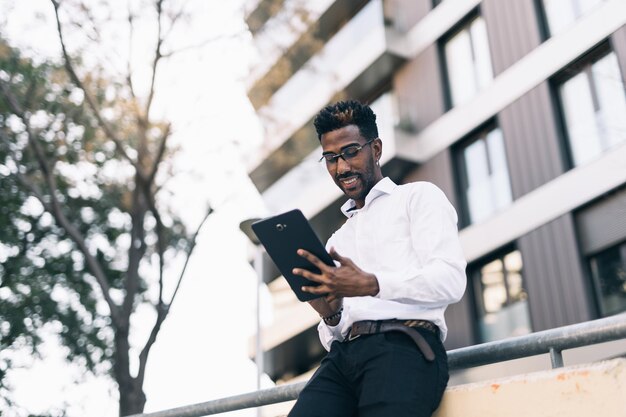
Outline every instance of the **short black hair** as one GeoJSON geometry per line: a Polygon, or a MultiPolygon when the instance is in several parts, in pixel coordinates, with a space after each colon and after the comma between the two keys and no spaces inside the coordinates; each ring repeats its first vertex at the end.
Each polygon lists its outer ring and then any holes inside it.
{"type": "Polygon", "coordinates": [[[366,140],[370,140],[378,138],[378,131],[376,123],[376,116],[370,107],[355,100],[350,100],[346,101],[340,101],[325,107],[317,114],[314,120],[314,125],[320,142],[323,134],[351,125],[356,125],[360,133],[366,140]]]}

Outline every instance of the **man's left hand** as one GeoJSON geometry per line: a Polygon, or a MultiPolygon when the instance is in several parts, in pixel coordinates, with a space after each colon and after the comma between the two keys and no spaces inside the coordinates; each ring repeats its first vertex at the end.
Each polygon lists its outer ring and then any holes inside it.
{"type": "Polygon", "coordinates": [[[332,247],[329,253],[332,258],[340,264],[339,266],[331,266],[327,265],[314,255],[306,250],[299,249],[297,253],[304,258],[320,269],[320,273],[316,274],[308,270],[297,268],[292,273],[302,276],[307,279],[320,284],[319,286],[310,286],[302,287],[303,291],[313,294],[327,294],[325,298],[329,302],[343,297],[372,296],[378,294],[379,290],[378,281],[375,275],[362,270],[349,258],[339,255],[332,247]]]}

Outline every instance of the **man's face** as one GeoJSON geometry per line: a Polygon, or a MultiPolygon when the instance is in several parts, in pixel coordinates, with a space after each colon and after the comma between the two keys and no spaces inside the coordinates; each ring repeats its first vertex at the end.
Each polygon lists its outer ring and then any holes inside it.
{"type": "Polygon", "coordinates": [[[363,146],[355,155],[336,158],[331,161],[323,161],[334,181],[344,194],[355,201],[357,208],[363,207],[365,198],[371,189],[382,177],[381,169],[377,164],[382,152],[382,142],[377,138],[366,146],[367,140],[360,133],[357,125],[351,125],[323,134],[321,140],[323,154],[340,154],[348,149],[354,150],[353,146],[363,146]]]}

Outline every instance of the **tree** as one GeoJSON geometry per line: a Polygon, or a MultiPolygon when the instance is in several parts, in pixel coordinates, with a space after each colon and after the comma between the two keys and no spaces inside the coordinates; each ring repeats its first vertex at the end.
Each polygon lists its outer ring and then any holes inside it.
{"type": "MultiPolygon", "coordinates": [[[[65,24],[97,41],[100,35],[96,18],[84,4],[52,0],[63,59],[61,64],[32,62],[4,41],[0,42],[0,221],[3,232],[0,244],[0,350],[29,347],[36,353],[43,327],[53,328],[69,351],[68,359],[80,364],[93,373],[109,373],[119,386],[120,416],[142,412],[146,400],[143,388],[146,367],[151,349],[176,297],[199,231],[213,209],[208,209],[199,227],[190,233],[179,218],[159,199],[169,174],[166,170],[168,143],[172,130],[170,124],[153,116],[157,74],[162,61],[175,52],[166,50],[168,34],[185,13],[162,0],[152,1],[156,36],[147,92],[143,95],[137,92],[129,59],[125,74],[117,75],[103,65],[86,63],[69,51],[65,24]],[[140,304],[151,305],[156,315],[152,329],[138,356],[138,372],[131,372],[131,318],[140,304]],[[165,264],[181,255],[185,265],[171,278],[165,264]],[[166,297],[166,281],[174,282],[172,296],[166,297]]],[[[129,5],[126,24],[132,39],[136,12],[129,5]]],[[[7,357],[0,357],[0,391],[5,372],[9,365],[7,357]]]]}

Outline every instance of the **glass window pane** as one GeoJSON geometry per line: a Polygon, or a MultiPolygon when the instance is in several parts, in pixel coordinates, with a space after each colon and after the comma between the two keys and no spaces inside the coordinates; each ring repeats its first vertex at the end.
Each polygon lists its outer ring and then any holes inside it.
{"type": "Polygon", "coordinates": [[[586,72],[582,72],[561,85],[560,93],[564,114],[568,137],[575,165],[580,165],[594,158],[602,152],[602,148],[599,133],[596,126],[595,113],[593,101],[588,78],[586,72]]]}
{"type": "Polygon", "coordinates": [[[474,185],[488,180],[489,174],[486,145],[483,140],[477,140],[465,148],[464,152],[465,166],[466,164],[468,184],[470,188],[474,185]]]}
{"type": "Polygon", "coordinates": [[[615,53],[610,53],[592,65],[592,72],[600,109],[598,113],[598,128],[603,140],[603,148],[606,149],[626,141],[626,97],[623,83],[615,53]]]}
{"type": "Polygon", "coordinates": [[[590,260],[590,264],[593,277],[600,291],[599,295],[601,312],[605,316],[615,314],[626,310],[626,244],[622,244],[608,249],[594,256],[590,260]]]}
{"type": "Polygon", "coordinates": [[[483,19],[479,17],[472,22],[470,29],[472,46],[474,54],[474,66],[476,81],[476,90],[480,90],[489,84],[493,77],[486,27],[483,19]]]}
{"type": "Polygon", "coordinates": [[[577,17],[583,16],[584,15],[590,12],[604,0],[574,0],[574,1],[577,5],[577,17]]]}
{"type": "Polygon", "coordinates": [[[552,36],[562,32],[574,23],[580,17],[590,12],[605,0],[544,0],[543,2],[550,32],[552,36]]]}
{"type": "Polygon", "coordinates": [[[463,149],[463,156],[467,186],[465,197],[470,223],[476,223],[484,220],[498,210],[510,204],[512,200],[512,195],[511,191],[503,137],[501,130],[496,128],[487,133],[484,137],[479,138],[463,149]]]}
{"type": "Polygon", "coordinates": [[[483,304],[486,313],[498,312],[507,301],[507,294],[504,282],[504,276],[502,262],[499,258],[498,260],[493,261],[481,268],[481,277],[483,304]]]}
{"type": "Polygon", "coordinates": [[[467,101],[475,94],[476,88],[472,65],[472,56],[470,35],[467,30],[462,30],[445,44],[445,54],[447,67],[448,79],[451,94],[452,104],[455,105],[467,101]]]}
{"type": "Polygon", "coordinates": [[[454,106],[467,102],[481,89],[490,83],[493,77],[490,56],[486,27],[482,18],[478,17],[445,43],[444,47],[447,66],[448,79],[452,102],[454,106]]]}
{"type": "Polygon", "coordinates": [[[468,187],[466,191],[465,189],[470,221],[472,223],[478,222],[488,217],[492,210],[492,205],[490,195],[489,164],[488,163],[485,140],[479,139],[464,149],[464,158],[468,187]]]}
{"type": "Polygon", "coordinates": [[[544,8],[547,19],[550,32],[552,36],[553,36],[561,32],[575,20],[576,16],[572,0],[543,0],[544,8]]]}
{"type": "Polygon", "coordinates": [[[478,289],[480,293],[477,300],[478,312],[478,325],[480,332],[481,342],[490,341],[518,335],[526,334],[531,332],[530,317],[526,292],[523,287],[522,272],[522,259],[520,251],[516,250],[487,263],[478,269],[478,289]]]}
{"type": "Polygon", "coordinates": [[[491,131],[487,136],[487,140],[488,150],[491,167],[491,192],[494,210],[502,208],[508,205],[512,200],[509,177],[503,138],[502,132],[499,128],[491,131]]]}
{"type": "Polygon", "coordinates": [[[507,284],[510,303],[527,299],[527,294],[522,284],[522,277],[521,273],[522,269],[522,262],[521,253],[517,250],[508,254],[504,258],[504,262],[507,273],[507,284]]]}

